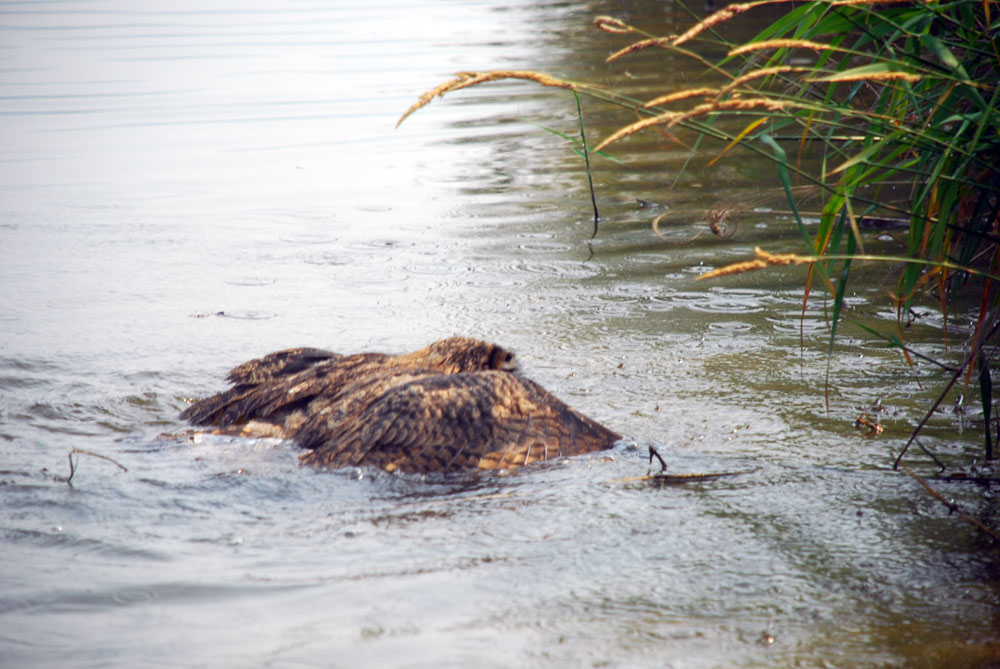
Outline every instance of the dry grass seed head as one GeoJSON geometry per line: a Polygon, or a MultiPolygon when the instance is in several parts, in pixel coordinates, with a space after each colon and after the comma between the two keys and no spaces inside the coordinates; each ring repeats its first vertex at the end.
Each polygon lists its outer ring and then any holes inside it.
{"type": "Polygon", "coordinates": [[[597,17],[593,21],[594,25],[601,30],[614,34],[627,34],[634,31],[632,28],[619,19],[612,17],[602,15],[597,17]]]}
{"type": "Polygon", "coordinates": [[[693,89],[688,89],[657,97],[645,103],[642,107],[647,108],[696,97],[714,97],[720,94],[721,90],[712,88],[697,88],[693,89]]]}
{"type": "Polygon", "coordinates": [[[464,81],[467,77],[460,75],[453,79],[445,82],[426,92],[419,97],[417,102],[412,105],[400,118],[397,122],[396,127],[398,128],[401,123],[410,115],[431,102],[435,96],[442,96],[447,92],[451,90],[464,81]]]}
{"type": "MultiPolygon", "coordinates": [[[[699,34],[716,26],[740,14],[757,7],[767,5],[788,3],[796,0],[764,0],[757,2],[732,4],[715,12],[673,40],[673,45],[677,46],[695,37],[699,34]]],[[[834,0],[828,4],[835,6],[844,6],[909,3],[913,0],[834,0]]]]}
{"type": "Polygon", "coordinates": [[[757,259],[733,263],[700,275],[696,279],[697,281],[729,275],[738,274],[759,270],[769,266],[764,260],[757,259]]]}
{"type": "Polygon", "coordinates": [[[729,51],[728,56],[738,55],[744,53],[769,49],[790,48],[802,48],[816,51],[835,50],[840,50],[830,45],[807,40],[791,39],[776,39],[759,42],[744,44],[729,51]]]}
{"type": "MultiPolygon", "coordinates": [[[[673,45],[677,46],[691,39],[699,34],[751,9],[765,5],[780,4],[797,1],[795,0],[762,0],[758,2],[742,3],[735,3],[717,11],[703,20],[681,35],[674,39],[673,45]]],[[[882,0],[842,0],[831,2],[831,4],[874,4],[882,0]]],[[[889,0],[895,2],[902,2],[908,0],[889,0]]]]}
{"type": "Polygon", "coordinates": [[[458,75],[465,76],[469,78],[454,89],[456,89],[487,82],[505,79],[517,79],[533,81],[547,87],[570,88],[576,88],[574,83],[553,77],[542,73],[530,70],[493,70],[485,72],[463,72],[458,75]]]}
{"type": "Polygon", "coordinates": [[[771,266],[782,266],[808,264],[816,262],[817,258],[810,256],[802,256],[793,253],[787,254],[773,254],[765,251],[759,247],[755,247],[755,254],[757,258],[753,260],[743,261],[724,266],[701,275],[696,279],[701,280],[758,270],[771,266]]]}
{"type": "Polygon", "coordinates": [[[737,98],[698,105],[686,112],[677,115],[669,122],[668,126],[672,127],[693,118],[720,111],[745,111],[757,109],[763,109],[774,112],[784,110],[787,105],[780,101],[762,97],[755,98],[737,98]]]}
{"type": "Polygon", "coordinates": [[[485,72],[461,72],[456,74],[456,78],[441,84],[420,96],[418,100],[401,116],[396,125],[397,129],[408,116],[430,103],[436,97],[440,97],[449,92],[492,81],[507,79],[514,79],[531,80],[544,86],[574,89],[576,84],[537,72],[528,70],[494,70],[485,72]]]}
{"type": "Polygon", "coordinates": [[[689,119],[718,111],[740,111],[764,108],[769,111],[780,111],[785,109],[787,105],[782,102],[767,98],[759,97],[757,98],[741,98],[700,104],[685,112],[666,112],[657,116],[644,119],[619,129],[596,146],[593,151],[601,151],[611,144],[651,126],[662,125],[673,127],[689,119]]]}
{"type": "Polygon", "coordinates": [[[656,125],[671,124],[671,121],[680,114],[676,112],[668,112],[656,116],[644,119],[619,129],[606,138],[594,148],[595,152],[600,151],[609,145],[623,138],[636,133],[646,128],[656,125]]]}
{"type": "Polygon", "coordinates": [[[809,71],[811,68],[784,66],[777,66],[775,67],[763,68],[749,72],[739,77],[728,84],[722,89],[721,93],[727,93],[749,81],[778,74],[797,72],[809,71]]]}
{"type": "Polygon", "coordinates": [[[673,40],[673,45],[677,46],[691,39],[704,31],[712,28],[757,5],[759,3],[742,3],[740,4],[733,4],[715,12],[673,40]]]}
{"type": "Polygon", "coordinates": [[[749,110],[762,108],[768,111],[780,111],[786,109],[788,105],[782,101],[764,97],[758,97],[756,98],[741,98],[722,101],[714,105],[714,110],[749,110]]]}
{"type": "Polygon", "coordinates": [[[606,63],[612,62],[623,56],[654,46],[667,46],[670,42],[670,38],[651,38],[636,42],[614,53],[610,56],[606,58],[606,63]]]}
{"type": "Polygon", "coordinates": [[[841,74],[837,74],[809,79],[810,82],[839,82],[862,81],[905,81],[909,83],[917,83],[923,78],[919,75],[905,72],[895,71],[886,72],[863,74],[853,74],[849,73],[841,74]]]}

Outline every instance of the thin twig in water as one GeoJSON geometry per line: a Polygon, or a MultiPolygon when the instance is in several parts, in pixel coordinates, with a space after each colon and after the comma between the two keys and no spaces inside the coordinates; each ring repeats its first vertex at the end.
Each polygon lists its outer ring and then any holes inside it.
{"type": "Polygon", "coordinates": [[[964,520],[974,525],[981,530],[1000,543],[1000,535],[969,514],[964,512],[954,500],[947,500],[920,477],[913,472],[905,465],[899,465],[906,473],[917,481],[924,489],[948,508],[950,513],[954,513],[964,520]]]}
{"type": "Polygon", "coordinates": [[[73,459],[73,450],[68,455],[69,462],[70,468],[70,476],[64,481],[68,484],[71,484],[71,480],[75,474],[76,468],[76,464],[73,459]]]}
{"type": "Polygon", "coordinates": [[[950,390],[959,379],[968,365],[975,359],[984,342],[989,341],[1000,327],[1000,319],[998,319],[989,333],[981,339],[954,373],[952,378],[941,392],[936,400],[923,418],[912,432],[910,437],[897,457],[893,465],[893,470],[898,470],[902,459],[923,428],[943,401],[950,390]]]}
{"type": "Polygon", "coordinates": [[[699,482],[752,473],[754,470],[743,470],[741,471],[733,471],[710,473],[698,473],[668,474],[660,472],[641,476],[627,477],[618,479],[614,479],[609,482],[618,483],[646,482],[669,485],[699,482]]]}
{"type": "Polygon", "coordinates": [[[68,455],[70,467],[70,474],[65,482],[70,485],[75,472],[78,467],[77,462],[74,462],[73,458],[73,454],[89,455],[98,458],[108,461],[120,468],[124,472],[128,472],[127,468],[112,458],[87,450],[73,447],[68,455]]]}
{"type": "Polygon", "coordinates": [[[920,447],[922,451],[932,459],[938,466],[942,472],[947,469],[946,465],[941,462],[919,439],[914,439],[915,443],[920,447]]]}
{"type": "Polygon", "coordinates": [[[667,465],[663,459],[654,447],[651,445],[647,448],[649,448],[649,464],[651,467],[653,460],[654,456],[658,460],[661,466],[661,472],[665,472],[667,469],[667,465]]]}
{"type": "Polygon", "coordinates": [[[900,348],[911,355],[927,362],[935,365],[946,371],[955,372],[955,368],[922,353],[898,341],[896,342],[891,342],[892,346],[900,348]]]}

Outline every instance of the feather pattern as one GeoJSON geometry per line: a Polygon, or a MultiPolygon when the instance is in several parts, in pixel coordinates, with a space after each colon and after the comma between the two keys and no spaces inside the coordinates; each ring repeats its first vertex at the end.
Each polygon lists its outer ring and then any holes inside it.
{"type": "Polygon", "coordinates": [[[321,467],[372,466],[408,472],[448,472],[475,469],[514,469],[535,462],[609,448],[620,436],[570,408],[534,382],[514,373],[513,354],[494,344],[458,337],[437,342],[414,353],[396,356],[377,353],[341,355],[313,348],[286,349],[243,364],[232,370],[228,378],[234,387],[192,405],[180,415],[195,424],[220,426],[216,431],[247,436],[254,428],[269,436],[276,434],[293,439],[307,451],[300,458],[303,463],[321,467]]]}

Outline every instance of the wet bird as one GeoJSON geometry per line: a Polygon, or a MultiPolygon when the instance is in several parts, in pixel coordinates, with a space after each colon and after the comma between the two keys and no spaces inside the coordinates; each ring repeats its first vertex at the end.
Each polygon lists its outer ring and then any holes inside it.
{"type": "Polygon", "coordinates": [[[213,431],[224,434],[291,438],[307,450],[299,459],[304,463],[322,467],[377,466],[387,470],[419,473],[460,471],[474,469],[514,469],[535,462],[609,448],[621,437],[567,406],[537,384],[517,374],[514,354],[499,346],[470,338],[454,337],[434,343],[413,353],[398,355],[375,353],[342,355],[319,349],[301,348],[283,350],[239,365],[228,376],[232,388],[193,404],[180,415],[194,424],[219,426],[213,431]]]}

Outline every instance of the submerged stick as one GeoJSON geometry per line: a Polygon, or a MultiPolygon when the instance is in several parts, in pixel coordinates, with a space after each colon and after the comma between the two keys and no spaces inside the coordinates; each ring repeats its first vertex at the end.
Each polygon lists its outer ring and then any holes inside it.
{"type": "Polygon", "coordinates": [[[648,448],[650,466],[655,456],[661,466],[660,472],[637,476],[615,479],[611,481],[615,483],[630,482],[642,482],[646,481],[658,484],[680,484],[700,481],[704,481],[750,473],[755,470],[730,471],[726,472],[670,474],[666,474],[667,465],[656,449],[651,444],[648,448]]]}
{"type": "Polygon", "coordinates": [[[70,467],[70,474],[68,478],[64,481],[69,485],[72,479],[75,474],[76,468],[76,464],[73,459],[73,450],[68,454],[68,458],[70,467]]]}
{"type": "Polygon", "coordinates": [[[111,462],[118,467],[124,472],[128,472],[127,468],[115,460],[107,456],[91,451],[74,447],[69,453],[68,456],[70,467],[70,476],[64,481],[68,484],[71,484],[71,481],[78,467],[78,461],[74,463],[73,454],[89,455],[98,458],[111,462]]]}
{"type": "Polygon", "coordinates": [[[744,470],[727,472],[706,473],[669,474],[661,473],[649,474],[641,476],[629,477],[615,479],[610,482],[628,482],[647,481],[662,484],[680,484],[700,481],[713,480],[719,478],[728,477],[751,473],[755,470],[744,470]]]}
{"type": "Polygon", "coordinates": [[[904,471],[921,485],[924,489],[948,508],[950,514],[954,513],[964,520],[974,525],[981,530],[1000,543],[1000,534],[991,529],[978,520],[962,510],[954,500],[947,500],[924,480],[913,472],[905,465],[899,465],[904,471]]]}
{"type": "Polygon", "coordinates": [[[893,469],[898,470],[901,465],[902,459],[921,431],[934,414],[937,409],[944,400],[947,394],[963,374],[966,368],[978,354],[985,342],[991,339],[1000,326],[1000,319],[998,319],[988,334],[977,342],[966,358],[955,372],[927,413],[912,432],[910,437],[894,461],[893,469]]]}
{"type": "Polygon", "coordinates": [[[667,465],[656,449],[651,445],[648,447],[649,453],[649,465],[652,466],[654,456],[659,462],[661,466],[661,473],[667,471],[667,465]]]}

